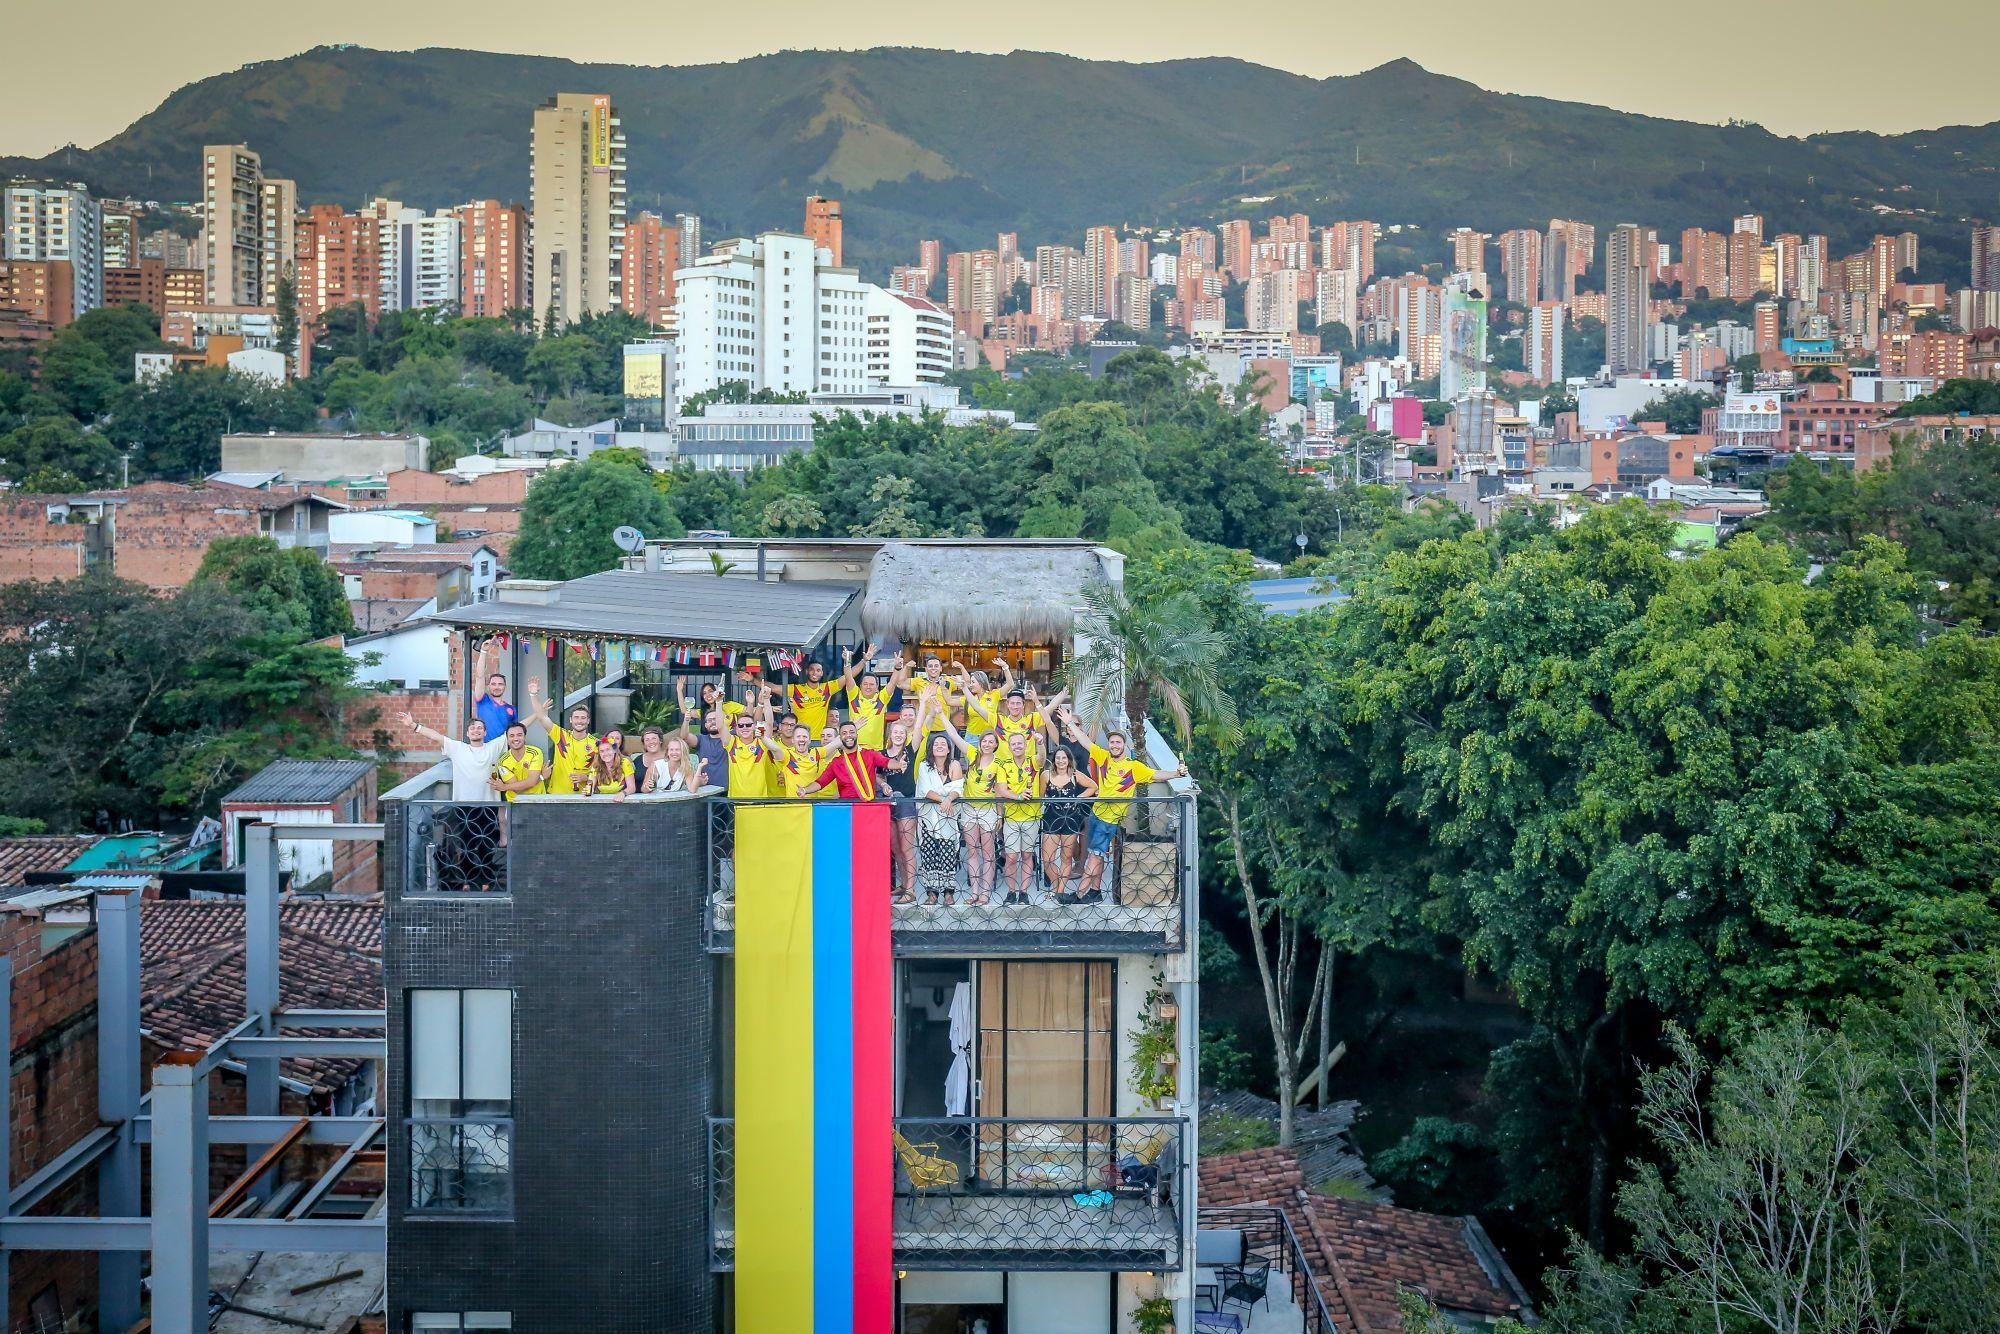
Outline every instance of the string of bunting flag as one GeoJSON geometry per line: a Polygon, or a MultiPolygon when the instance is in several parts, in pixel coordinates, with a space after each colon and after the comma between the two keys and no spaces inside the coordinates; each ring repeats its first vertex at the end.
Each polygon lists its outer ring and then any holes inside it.
{"type": "Polygon", "coordinates": [[[760,673],[767,671],[802,671],[808,658],[803,650],[773,646],[760,650],[708,643],[673,641],[643,641],[570,636],[537,636],[500,633],[476,641],[475,648],[493,647],[505,652],[517,645],[525,652],[555,659],[560,648],[587,654],[593,662],[603,661],[614,648],[623,650],[628,662],[647,661],[684,667],[760,673]]]}

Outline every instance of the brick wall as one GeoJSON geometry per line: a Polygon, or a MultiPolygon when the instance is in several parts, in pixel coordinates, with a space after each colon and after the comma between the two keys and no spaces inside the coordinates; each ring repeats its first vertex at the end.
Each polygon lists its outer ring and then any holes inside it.
{"type": "Polygon", "coordinates": [[[525,497],[528,479],[526,471],[495,472],[472,480],[460,480],[443,475],[407,469],[387,474],[384,501],[393,506],[421,505],[435,503],[459,505],[495,503],[520,503],[525,497]]]}
{"type": "MultiPolygon", "coordinates": [[[[41,919],[22,913],[0,916],[0,940],[15,966],[11,1005],[12,1041],[9,1080],[13,1185],[24,1181],[97,1124],[96,994],[97,936],[94,928],[70,937],[43,954],[39,944],[41,919]]],[[[53,1299],[66,1316],[95,1302],[95,1259],[87,1253],[17,1252],[11,1259],[8,1330],[28,1329],[31,1303],[53,1288],[53,1299]]],[[[41,1207],[41,1213],[89,1213],[95,1210],[94,1176],[87,1172],[41,1207]]]]}
{"type": "MultiPolygon", "coordinates": [[[[380,889],[379,844],[371,841],[343,840],[334,844],[331,892],[339,894],[374,894],[380,889]]],[[[378,819],[376,774],[371,770],[347,795],[360,797],[358,823],[372,823],[378,819]]],[[[341,811],[337,807],[335,819],[342,819],[341,811]]]]}
{"type": "Polygon", "coordinates": [[[49,497],[28,497],[0,502],[0,583],[36,579],[64,579],[78,577],[84,572],[88,530],[84,525],[48,522],[46,507],[49,497]]]}
{"type": "Polygon", "coordinates": [[[338,565],[344,577],[358,578],[361,598],[427,600],[437,594],[438,568],[422,569],[385,568],[372,561],[343,560],[338,565]]]}
{"type": "Polygon", "coordinates": [[[260,514],[253,510],[232,510],[219,506],[199,505],[163,498],[138,498],[119,508],[116,520],[113,565],[115,573],[157,589],[177,589],[192,579],[211,543],[220,537],[257,534],[260,514]]]}
{"type": "Polygon", "coordinates": [[[353,723],[344,731],[344,741],[362,752],[380,757],[384,741],[400,753],[397,759],[386,762],[386,767],[402,777],[412,776],[443,760],[442,752],[430,740],[412,735],[399,721],[399,715],[407,710],[418,723],[448,735],[457,735],[451,693],[442,689],[391,692],[372,697],[371,704],[378,716],[374,721],[353,723]]]}

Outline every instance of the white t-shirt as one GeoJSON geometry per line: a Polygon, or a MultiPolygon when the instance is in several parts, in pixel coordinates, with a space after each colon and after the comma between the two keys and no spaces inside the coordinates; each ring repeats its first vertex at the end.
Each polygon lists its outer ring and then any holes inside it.
{"type": "Polygon", "coordinates": [[[451,799],[456,802],[477,802],[498,800],[499,796],[490,786],[491,770],[506,745],[505,737],[501,737],[476,745],[462,741],[447,739],[442,742],[442,748],[452,767],[452,782],[451,799]]]}

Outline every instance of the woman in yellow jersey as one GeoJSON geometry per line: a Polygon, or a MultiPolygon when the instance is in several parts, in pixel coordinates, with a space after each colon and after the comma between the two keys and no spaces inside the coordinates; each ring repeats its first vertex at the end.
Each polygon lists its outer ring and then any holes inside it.
{"type": "Polygon", "coordinates": [[[599,739],[592,762],[587,771],[587,790],[591,795],[612,797],[621,803],[633,791],[634,779],[632,762],[622,755],[611,737],[608,735],[599,739]]]}
{"type": "Polygon", "coordinates": [[[951,664],[957,673],[958,688],[965,703],[968,722],[967,737],[974,739],[993,729],[1001,708],[1001,702],[1012,686],[1011,672],[1003,661],[995,659],[1007,673],[1004,687],[992,687],[986,672],[968,672],[962,664],[955,662],[951,664]]]}
{"type": "Polygon", "coordinates": [[[946,730],[965,758],[960,825],[965,844],[969,895],[968,902],[976,907],[988,904],[996,880],[996,834],[1001,820],[996,797],[998,735],[988,731],[973,743],[947,722],[946,730]]]}

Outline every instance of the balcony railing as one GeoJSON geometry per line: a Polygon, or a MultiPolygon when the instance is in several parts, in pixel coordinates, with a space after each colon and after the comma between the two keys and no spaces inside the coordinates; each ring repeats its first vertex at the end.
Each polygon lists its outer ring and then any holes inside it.
{"type": "Polygon", "coordinates": [[[412,1118],[407,1122],[410,1150],[410,1209],[415,1212],[504,1214],[510,1211],[512,1200],[511,1149],[512,1121],[506,1118],[412,1118]]]}
{"type": "Polygon", "coordinates": [[[466,803],[430,800],[405,801],[402,891],[403,895],[507,893],[508,888],[507,807],[501,803],[466,803]]]}
{"type": "MultiPolygon", "coordinates": [[[[1184,887],[1193,867],[1188,796],[1132,797],[1100,873],[1091,878],[1086,815],[1090,804],[964,800],[956,803],[957,819],[942,822],[920,802],[918,819],[891,825],[895,840],[915,879],[914,902],[892,904],[891,920],[899,955],[1008,951],[1105,953],[1179,951],[1185,944],[1184,887]],[[1009,822],[1008,809],[1032,808],[1034,820],[1009,822]],[[1010,823],[1029,832],[1010,833],[1010,823]]],[[[734,923],[733,829],[738,809],[768,802],[715,799],[710,824],[709,942],[714,951],[732,950],[734,923]]]]}
{"type": "MultiPolygon", "coordinates": [[[[1176,1117],[1067,1119],[979,1118],[906,1119],[895,1122],[894,1246],[899,1267],[928,1270],[1178,1270],[1182,1265],[1182,1208],[1185,1122],[1176,1117]]],[[[734,1268],[733,1121],[717,1117],[710,1121],[709,1157],[712,1264],[719,1271],[734,1268]]]]}
{"type": "Polygon", "coordinates": [[[1301,1313],[1303,1334],[1340,1334],[1286,1211],[1275,1205],[1199,1207],[1198,1226],[1203,1230],[1233,1230],[1242,1234],[1244,1259],[1269,1262],[1273,1278],[1288,1284],[1293,1306],[1301,1313]]]}

